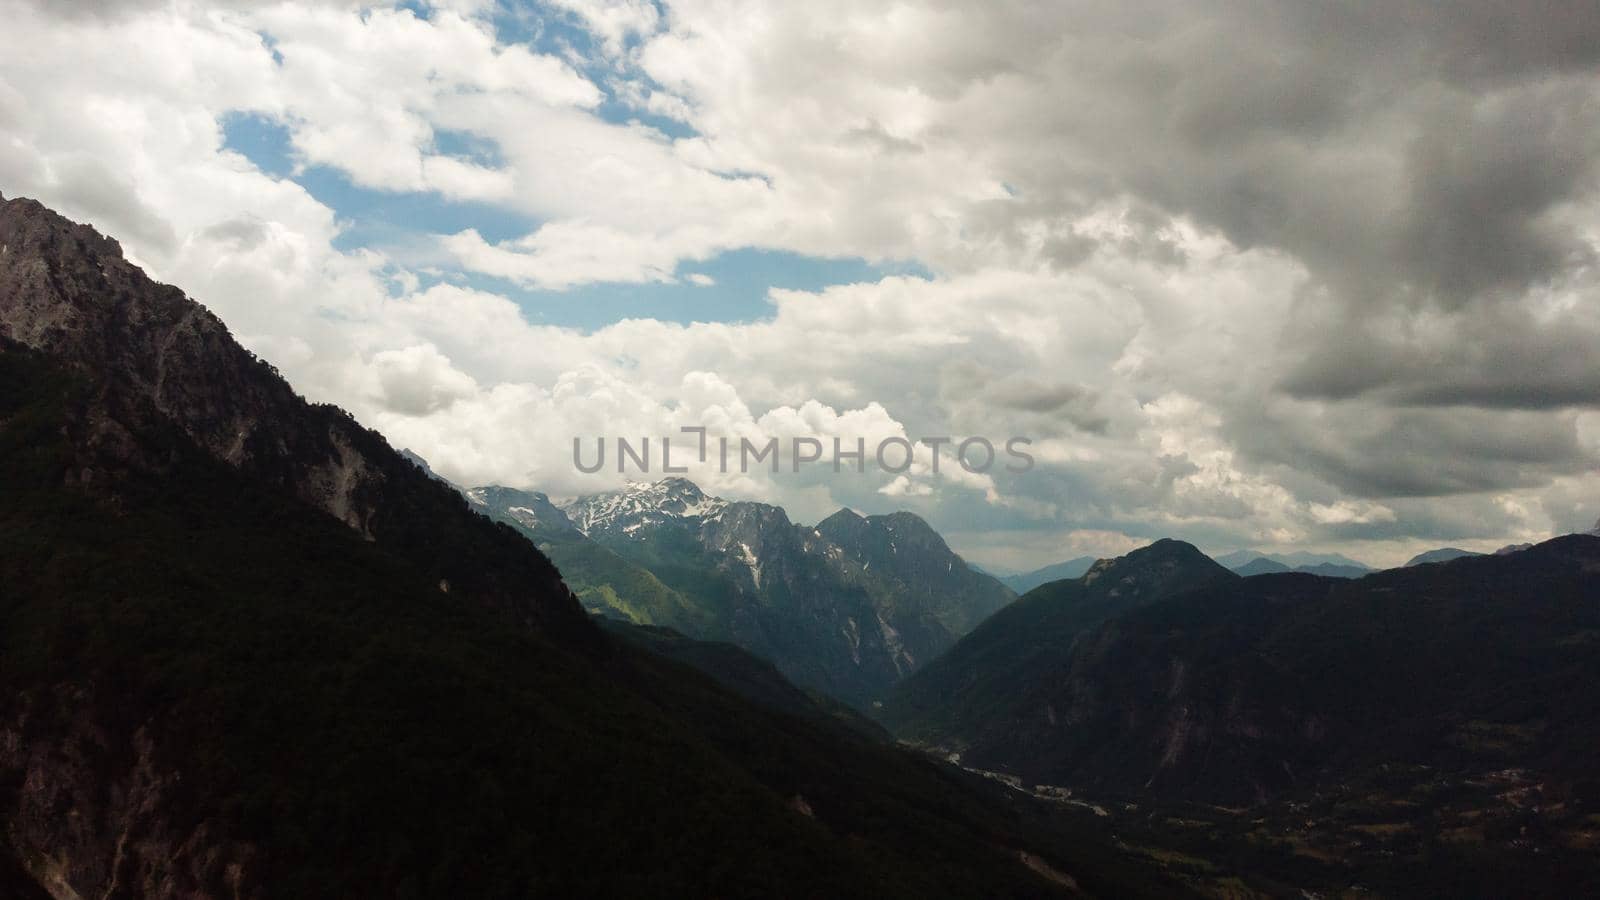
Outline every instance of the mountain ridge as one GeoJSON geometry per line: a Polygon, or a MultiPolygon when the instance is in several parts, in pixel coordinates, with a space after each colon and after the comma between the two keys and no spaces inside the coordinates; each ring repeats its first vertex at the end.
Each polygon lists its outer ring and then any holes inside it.
{"type": "Polygon", "coordinates": [[[879,718],[901,739],[963,754],[995,732],[1003,732],[1009,716],[1025,701],[1020,688],[1045,677],[1070,661],[1078,634],[1115,614],[1157,601],[1173,593],[1212,581],[1239,579],[1188,543],[1165,538],[1120,557],[1099,560],[1081,578],[1052,582],[1034,589],[982,623],[931,664],[896,687],[879,718]]]}
{"type": "MultiPolygon", "coordinates": [[[[696,639],[730,642],[774,663],[790,678],[865,710],[881,699],[892,684],[933,657],[1014,597],[998,580],[970,568],[923,519],[905,511],[865,517],[843,509],[810,527],[794,523],[780,506],[711,496],[688,478],[672,477],[564,500],[557,509],[581,536],[557,542],[548,530],[532,527],[528,534],[556,559],[589,610],[643,624],[670,627],[696,639]]],[[[531,527],[505,507],[486,511],[515,526],[531,527]]],[[[487,488],[473,488],[467,496],[480,497],[487,488]]]]}
{"type": "Polygon", "coordinates": [[[335,518],[366,539],[391,545],[423,561],[456,593],[496,608],[526,624],[583,633],[589,623],[547,559],[508,532],[475,516],[456,492],[420,469],[342,410],[305,401],[267,364],[237,344],[220,319],[173,287],[155,283],[123,257],[120,245],[87,226],[69,222],[31,199],[0,201],[0,336],[80,370],[107,373],[84,442],[93,457],[78,474],[85,481],[122,471],[159,471],[164,461],[142,449],[134,433],[139,427],[174,425],[215,459],[284,489],[335,518]]]}

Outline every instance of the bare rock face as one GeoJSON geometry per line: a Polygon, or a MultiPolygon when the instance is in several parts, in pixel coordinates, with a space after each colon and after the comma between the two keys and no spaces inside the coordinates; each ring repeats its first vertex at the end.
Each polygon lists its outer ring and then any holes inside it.
{"type": "Polygon", "coordinates": [[[0,770],[17,774],[16,806],[7,838],[23,869],[54,900],[126,896],[172,900],[203,897],[256,898],[263,896],[251,877],[256,848],[227,838],[209,823],[179,825],[184,816],[174,812],[173,794],[182,790],[182,774],[162,768],[150,730],[142,727],[130,733],[104,724],[94,697],[82,687],[62,687],[49,706],[68,712],[68,720],[42,729],[31,720],[38,714],[30,707],[0,727],[0,770]]]}
{"type": "Polygon", "coordinates": [[[174,287],[156,283],[124,258],[117,242],[27,199],[0,200],[0,345],[9,341],[47,354],[85,376],[97,388],[92,406],[76,422],[83,461],[73,477],[91,491],[117,470],[160,472],[167,460],[140,436],[175,427],[210,455],[333,516],[368,539],[385,544],[431,568],[460,595],[508,612],[524,623],[587,632],[587,618],[546,559],[523,540],[477,516],[451,487],[430,477],[339,408],[307,403],[267,364],[236,343],[217,317],[174,287]],[[454,544],[437,539],[440,532],[472,536],[454,544]]]}
{"type": "MultiPolygon", "coordinates": [[[[202,448],[232,465],[267,475],[371,537],[372,495],[382,489],[383,473],[356,452],[350,431],[359,428],[345,416],[317,414],[271,368],[234,342],[222,321],[172,287],[155,283],[123,258],[119,244],[84,225],[70,223],[33,201],[15,198],[0,207],[0,335],[105,378],[107,411],[124,426],[137,427],[159,417],[176,424],[202,448]]],[[[156,460],[124,459],[129,463],[159,464],[156,460]]]]}

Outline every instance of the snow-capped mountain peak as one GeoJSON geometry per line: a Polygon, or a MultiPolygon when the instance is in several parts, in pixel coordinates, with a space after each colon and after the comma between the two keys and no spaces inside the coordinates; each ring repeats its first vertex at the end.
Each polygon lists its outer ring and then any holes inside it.
{"type": "Polygon", "coordinates": [[[548,496],[541,492],[525,491],[493,485],[469,488],[462,491],[469,503],[491,517],[506,518],[527,529],[545,532],[571,531],[574,527],[563,511],[549,500],[548,496]]]}
{"type": "Polygon", "coordinates": [[[620,490],[581,497],[567,503],[562,509],[576,526],[587,534],[606,532],[632,534],[646,527],[677,519],[709,519],[720,513],[727,505],[727,501],[707,495],[693,482],[681,477],[672,477],[653,482],[631,482],[620,490]]]}

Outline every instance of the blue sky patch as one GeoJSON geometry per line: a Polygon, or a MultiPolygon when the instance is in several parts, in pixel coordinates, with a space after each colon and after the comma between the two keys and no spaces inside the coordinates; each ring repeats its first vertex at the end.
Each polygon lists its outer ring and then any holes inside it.
{"type": "MultiPolygon", "coordinates": [[[[507,296],[520,304],[530,322],[592,330],[626,318],[651,318],[674,322],[750,322],[774,314],[766,295],[773,287],[815,292],[831,285],[871,281],[897,274],[931,277],[927,270],[913,263],[874,264],[860,258],[827,259],[774,250],[742,248],[697,263],[683,262],[673,283],[594,283],[561,290],[526,289],[507,281],[441,264],[441,275],[423,278],[425,284],[443,280],[507,296]],[[695,284],[688,277],[692,272],[712,278],[714,285],[695,284]]],[[[344,228],[333,246],[344,252],[367,248],[385,252],[402,264],[422,268],[442,262],[435,238],[473,228],[490,244],[515,239],[535,231],[541,223],[532,217],[491,204],[450,200],[432,192],[393,192],[363,188],[333,166],[299,166],[288,126],[267,116],[244,112],[227,115],[222,122],[224,147],[242,154],[267,175],[292,180],[335,213],[344,228]]],[[[643,122],[675,138],[694,134],[683,124],[645,114],[617,100],[607,82],[616,75],[602,63],[584,64],[602,56],[592,37],[565,14],[540,14],[502,7],[494,22],[500,41],[526,43],[535,51],[559,56],[576,65],[606,93],[597,115],[611,123],[643,122]]],[[[440,129],[434,132],[432,151],[491,167],[505,165],[496,144],[471,133],[440,129]]],[[[406,4],[421,19],[430,14],[426,3],[406,4]]]]}
{"type": "Polygon", "coordinates": [[[766,295],[771,288],[817,291],[829,286],[877,280],[893,274],[931,277],[925,269],[912,263],[874,264],[860,258],[831,259],[805,256],[785,251],[745,248],[728,251],[703,262],[680,264],[678,282],[633,284],[601,283],[577,286],[564,290],[522,290],[500,283],[493,289],[517,301],[530,322],[575,327],[590,330],[627,318],[650,318],[674,322],[748,322],[770,317],[775,312],[766,295]],[[707,275],[716,281],[712,286],[695,285],[686,278],[691,272],[707,275]]]}

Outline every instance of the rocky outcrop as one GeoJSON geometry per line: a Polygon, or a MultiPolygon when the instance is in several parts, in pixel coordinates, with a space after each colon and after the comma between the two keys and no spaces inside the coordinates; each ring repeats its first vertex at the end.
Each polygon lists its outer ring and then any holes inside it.
{"type": "Polygon", "coordinates": [[[117,242],[26,199],[0,200],[0,339],[37,350],[81,373],[95,385],[91,406],[78,419],[76,441],[84,455],[72,477],[86,488],[113,481],[117,468],[159,472],[171,456],[147,436],[174,427],[208,454],[329,514],[372,541],[382,542],[433,571],[434,580],[451,584],[454,593],[506,612],[526,624],[583,633],[587,619],[548,561],[521,538],[475,515],[456,492],[421,469],[339,408],[307,403],[267,364],[236,343],[221,320],[176,288],[156,283],[124,258],[117,242]]]}
{"type": "Polygon", "coordinates": [[[127,727],[103,709],[91,691],[80,686],[60,686],[46,704],[24,704],[16,716],[0,727],[0,767],[17,785],[5,841],[23,869],[54,900],[107,897],[178,898],[255,898],[263,896],[252,878],[257,851],[252,845],[228,839],[222,830],[203,820],[197,824],[182,810],[183,774],[165,767],[148,726],[127,727]]]}

